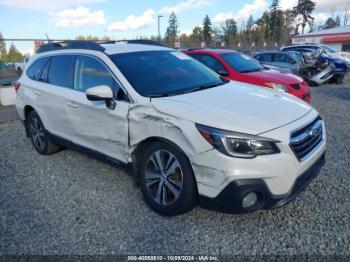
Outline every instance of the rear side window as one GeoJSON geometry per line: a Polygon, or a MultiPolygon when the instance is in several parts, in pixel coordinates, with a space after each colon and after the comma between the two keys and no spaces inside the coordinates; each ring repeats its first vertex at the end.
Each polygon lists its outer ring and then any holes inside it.
{"type": "Polygon", "coordinates": [[[59,86],[64,87],[72,88],[73,86],[73,73],[75,60],[75,56],[69,55],[62,55],[58,56],[55,56],[51,58],[50,66],[47,79],[48,83],[59,86]]]}
{"type": "Polygon", "coordinates": [[[44,57],[46,58],[41,58],[37,60],[29,67],[27,71],[27,75],[30,79],[35,80],[39,80],[41,73],[46,64],[49,59],[50,58],[44,57]]]}
{"type": "Polygon", "coordinates": [[[265,54],[261,54],[256,57],[257,60],[264,62],[272,62],[271,56],[272,55],[267,53],[265,54]]]}

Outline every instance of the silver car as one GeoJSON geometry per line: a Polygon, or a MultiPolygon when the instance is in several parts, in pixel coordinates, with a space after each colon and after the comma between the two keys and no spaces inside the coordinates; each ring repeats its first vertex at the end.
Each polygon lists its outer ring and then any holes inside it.
{"type": "Polygon", "coordinates": [[[300,57],[300,61],[297,56],[298,55],[293,54],[293,52],[269,51],[263,51],[265,52],[260,52],[254,55],[254,58],[261,62],[262,63],[268,66],[274,66],[286,69],[288,69],[294,74],[299,75],[302,62],[300,57]]]}

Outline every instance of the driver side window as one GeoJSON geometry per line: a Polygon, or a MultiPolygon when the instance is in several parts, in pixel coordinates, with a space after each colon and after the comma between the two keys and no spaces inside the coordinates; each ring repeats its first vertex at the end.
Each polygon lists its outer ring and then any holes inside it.
{"type": "Polygon", "coordinates": [[[86,92],[86,90],[92,87],[103,85],[109,86],[112,89],[114,97],[118,100],[123,100],[128,101],[127,96],[119,84],[115,80],[108,69],[101,62],[94,58],[87,56],[77,56],[75,65],[74,84],[74,89],[79,91],[86,92]]]}

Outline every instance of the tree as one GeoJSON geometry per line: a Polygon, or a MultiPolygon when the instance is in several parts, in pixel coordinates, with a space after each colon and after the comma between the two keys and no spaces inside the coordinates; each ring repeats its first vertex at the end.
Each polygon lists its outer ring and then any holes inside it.
{"type": "Polygon", "coordinates": [[[299,27],[300,25],[302,28],[302,33],[303,35],[306,25],[309,25],[311,28],[314,21],[314,17],[310,16],[313,11],[315,7],[315,2],[311,0],[298,0],[298,4],[293,9],[293,15],[295,19],[300,18],[300,23],[298,20],[296,27],[296,33],[298,33],[299,27]]]}
{"type": "Polygon", "coordinates": [[[177,18],[176,14],[173,12],[169,15],[168,26],[166,30],[165,37],[167,41],[175,41],[177,37],[179,24],[177,18]]]}
{"type": "Polygon", "coordinates": [[[22,61],[24,57],[23,58],[22,52],[21,54],[15,46],[13,42],[10,46],[7,56],[7,61],[15,62],[18,61],[22,61]]]}
{"type": "Polygon", "coordinates": [[[233,19],[227,19],[222,27],[223,34],[224,36],[224,40],[227,42],[233,42],[237,34],[237,24],[235,20],[233,19]]]}
{"type": "Polygon", "coordinates": [[[75,37],[76,40],[89,41],[110,41],[111,39],[111,38],[105,35],[102,37],[94,36],[90,35],[86,36],[79,35],[75,37]]]}
{"type": "Polygon", "coordinates": [[[281,40],[281,32],[284,25],[283,20],[283,13],[281,9],[280,11],[279,0],[273,0],[271,5],[270,8],[270,19],[269,34],[271,38],[274,42],[280,42],[281,40]]]}
{"type": "Polygon", "coordinates": [[[0,33],[0,60],[5,60],[6,58],[7,53],[6,46],[4,39],[1,32],[0,33]]]}
{"type": "Polygon", "coordinates": [[[255,23],[254,19],[253,19],[252,15],[250,15],[246,24],[246,32],[248,35],[249,40],[249,44],[251,44],[252,40],[252,30],[255,23]]]}
{"type": "Polygon", "coordinates": [[[335,21],[335,27],[340,27],[341,25],[341,19],[339,15],[337,15],[335,21]]]}
{"type": "Polygon", "coordinates": [[[336,27],[336,23],[333,19],[329,17],[326,21],[324,25],[323,24],[323,29],[330,29],[336,27]]]}
{"type": "Polygon", "coordinates": [[[212,39],[212,25],[210,19],[208,15],[206,15],[203,21],[203,38],[206,43],[210,42],[212,39]]]}
{"type": "Polygon", "coordinates": [[[191,35],[190,36],[191,41],[202,41],[203,39],[203,31],[201,27],[198,26],[194,28],[191,35]]]}

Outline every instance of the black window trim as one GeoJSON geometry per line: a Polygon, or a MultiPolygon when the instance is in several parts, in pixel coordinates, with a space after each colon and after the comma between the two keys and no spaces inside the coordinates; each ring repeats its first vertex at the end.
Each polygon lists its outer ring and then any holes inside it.
{"type": "MultiPolygon", "coordinates": [[[[86,56],[94,59],[101,63],[111,75],[114,80],[120,87],[126,95],[126,98],[128,99],[121,100],[117,99],[116,96],[118,94],[115,94],[115,96],[113,99],[119,102],[133,103],[132,102],[132,100],[130,96],[123,85],[104,61],[98,57],[94,56],[94,55],[82,53],[75,54],[77,55],[75,56],[86,56]]],[[[84,91],[78,90],[74,88],[74,79],[75,71],[75,67],[74,65],[73,83],[73,90],[80,92],[84,92],[85,93],[84,91]]]]}
{"type": "Polygon", "coordinates": [[[33,61],[26,70],[26,76],[33,81],[35,81],[44,82],[39,80],[41,77],[45,67],[47,66],[51,59],[50,57],[45,56],[41,57],[33,61]],[[34,79],[32,78],[28,75],[28,71],[33,67],[33,65],[41,59],[46,59],[44,58],[48,58],[48,59],[44,65],[41,69],[39,74],[37,75],[39,76],[38,79],[34,79]]]}
{"type": "MultiPolygon", "coordinates": [[[[71,89],[71,90],[79,92],[84,92],[73,88],[75,87],[74,86],[74,81],[75,69],[76,59],[78,55],[81,56],[87,56],[95,59],[101,63],[110,73],[113,78],[119,85],[126,95],[126,99],[122,100],[118,100],[115,96],[114,99],[115,100],[119,102],[133,103],[133,101],[131,97],[123,85],[104,61],[98,57],[90,54],[83,53],[79,53],[73,52],[75,53],[68,53],[50,54],[43,56],[41,56],[36,59],[32,62],[28,68],[29,69],[34,63],[40,59],[44,58],[48,58],[48,60],[45,65],[41,70],[39,78],[40,79],[42,75],[43,71],[46,66],[48,66],[48,70],[50,70],[51,62],[52,58],[56,56],[62,56],[66,55],[75,56],[71,82],[72,86],[71,87],[67,87],[61,86],[59,87],[66,88],[71,89]]],[[[27,69],[26,72],[27,77],[33,81],[43,82],[47,84],[56,86],[58,86],[53,84],[49,83],[47,77],[46,78],[46,79],[41,81],[30,78],[27,73],[27,69]]]]}

